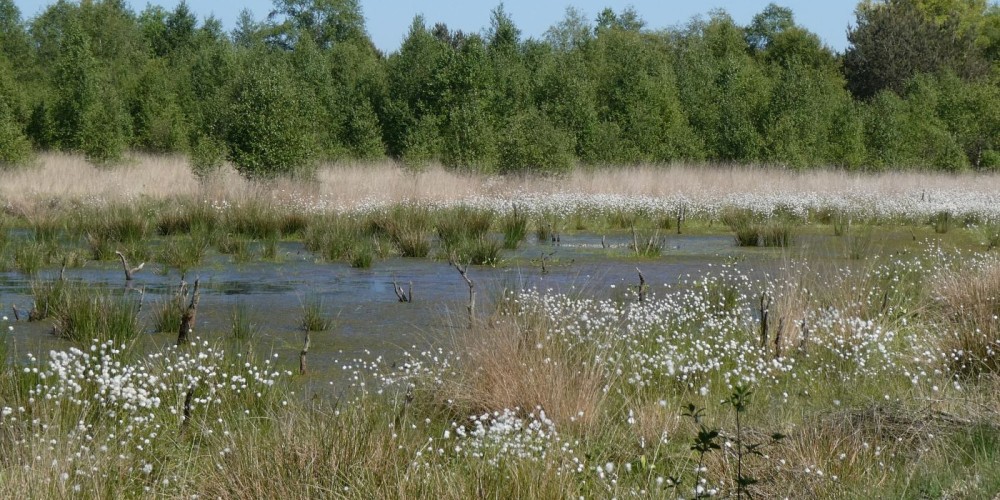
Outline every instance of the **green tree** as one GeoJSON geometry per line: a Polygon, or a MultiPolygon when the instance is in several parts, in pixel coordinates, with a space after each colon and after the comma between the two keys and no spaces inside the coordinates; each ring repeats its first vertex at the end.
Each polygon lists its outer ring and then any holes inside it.
{"type": "Polygon", "coordinates": [[[231,160],[239,172],[250,178],[266,178],[297,173],[308,167],[315,154],[315,142],[312,126],[304,117],[295,85],[291,82],[288,69],[271,60],[266,54],[256,52],[247,55],[233,87],[229,101],[228,124],[226,136],[231,160]]]}
{"type": "Polygon", "coordinates": [[[0,168],[22,164],[30,158],[32,152],[31,143],[23,132],[22,122],[18,117],[18,110],[22,108],[21,99],[17,91],[17,87],[11,76],[10,66],[4,55],[0,52],[0,168]]]}
{"type": "Polygon", "coordinates": [[[274,0],[274,7],[267,19],[277,23],[271,37],[272,42],[284,48],[294,47],[299,36],[306,34],[312,37],[317,46],[323,49],[327,49],[338,43],[350,40],[368,40],[361,8],[358,0],[274,0]]]}
{"type": "MultiPolygon", "coordinates": [[[[870,98],[885,88],[900,94],[913,76],[922,73],[933,73],[945,70],[951,71],[965,79],[973,79],[986,75],[989,67],[982,50],[978,32],[964,17],[925,8],[915,0],[863,1],[856,10],[857,23],[848,33],[849,46],[844,56],[844,69],[849,88],[854,95],[861,98],[870,98]]],[[[975,0],[967,0],[974,3],[982,3],[975,0]]]]}

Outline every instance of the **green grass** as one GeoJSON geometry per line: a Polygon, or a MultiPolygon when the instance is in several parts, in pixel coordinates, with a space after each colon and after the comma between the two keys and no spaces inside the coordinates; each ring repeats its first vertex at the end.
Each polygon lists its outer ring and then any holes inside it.
{"type": "Polygon", "coordinates": [[[230,335],[232,339],[242,341],[253,340],[259,333],[259,326],[253,320],[250,309],[244,301],[238,299],[233,308],[231,314],[231,322],[230,335]]]}

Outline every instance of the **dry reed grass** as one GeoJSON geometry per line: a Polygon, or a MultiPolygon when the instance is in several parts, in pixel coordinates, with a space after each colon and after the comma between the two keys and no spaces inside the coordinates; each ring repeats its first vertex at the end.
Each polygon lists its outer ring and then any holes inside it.
{"type": "Polygon", "coordinates": [[[590,430],[598,424],[607,395],[603,389],[608,382],[609,375],[592,360],[592,356],[582,352],[574,352],[547,338],[548,329],[538,322],[518,323],[511,321],[500,321],[493,326],[471,332],[461,341],[464,363],[460,378],[447,383],[435,397],[440,401],[450,401],[470,414],[516,408],[531,412],[538,406],[561,428],[575,428],[583,431],[590,430]]]}
{"type": "Polygon", "coordinates": [[[215,200],[233,200],[267,193],[278,199],[321,200],[334,206],[351,207],[370,201],[447,201],[478,196],[493,196],[516,193],[566,193],[665,196],[674,194],[690,196],[706,193],[718,195],[734,194],[875,192],[888,194],[934,189],[1000,192],[1000,175],[978,174],[954,175],[919,172],[863,174],[832,170],[796,172],[773,168],[742,166],[649,165],[629,167],[579,169],[562,177],[535,177],[527,176],[493,177],[455,172],[436,165],[416,173],[390,161],[372,164],[356,163],[323,164],[318,169],[314,180],[281,179],[258,183],[244,180],[228,165],[201,184],[192,173],[188,160],[181,156],[134,155],[125,166],[99,169],[78,156],[59,153],[45,153],[40,156],[34,168],[0,172],[0,200],[16,205],[44,200],[73,198],[132,199],[139,197],[157,199],[192,196],[215,200]]]}
{"type": "Polygon", "coordinates": [[[994,372],[1000,371],[1000,260],[991,259],[977,266],[944,271],[934,283],[937,311],[943,324],[941,337],[942,351],[953,354],[953,362],[960,372],[977,373],[983,370],[994,372]]]}

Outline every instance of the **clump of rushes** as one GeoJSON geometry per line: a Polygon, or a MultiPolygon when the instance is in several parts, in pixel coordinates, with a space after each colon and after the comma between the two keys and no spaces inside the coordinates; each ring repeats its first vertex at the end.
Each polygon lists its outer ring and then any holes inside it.
{"type": "Polygon", "coordinates": [[[206,202],[193,202],[181,204],[173,208],[168,208],[159,212],[156,224],[157,233],[163,236],[179,234],[188,234],[199,231],[208,233],[215,230],[219,222],[219,212],[206,202]]]}
{"type": "Polygon", "coordinates": [[[184,301],[184,296],[179,293],[176,293],[168,297],[165,297],[154,303],[152,315],[153,328],[156,332],[177,334],[180,328],[182,316],[186,308],[184,301]]]}
{"type": "Polygon", "coordinates": [[[68,286],[50,311],[54,320],[54,330],[57,335],[76,341],[89,341],[93,339],[110,340],[120,344],[133,340],[143,331],[138,318],[141,296],[128,291],[124,293],[117,293],[96,289],[90,286],[75,283],[68,286]]]}
{"type": "Polygon", "coordinates": [[[429,208],[416,204],[403,204],[395,206],[388,210],[374,214],[367,222],[368,232],[373,235],[383,234],[388,236],[403,257],[426,257],[430,252],[430,240],[428,234],[431,227],[431,220],[429,208]]]}
{"type": "Polygon", "coordinates": [[[29,319],[33,321],[40,320],[53,316],[60,305],[66,301],[66,297],[71,291],[70,283],[64,280],[42,281],[36,280],[31,283],[32,294],[34,302],[33,307],[29,315],[29,319]]]}
{"type": "Polygon", "coordinates": [[[793,239],[793,223],[784,219],[779,218],[771,220],[764,224],[761,230],[761,239],[764,247],[788,247],[792,245],[793,239]]]}
{"type": "Polygon", "coordinates": [[[319,217],[312,219],[304,232],[304,244],[306,249],[320,255],[328,261],[347,260],[355,267],[370,267],[376,253],[380,253],[380,246],[377,237],[366,235],[360,223],[351,218],[331,215],[319,217]]]}
{"type": "Polygon", "coordinates": [[[81,211],[77,220],[75,229],[78,234],[89,235],[96,239],[126,244],[140,242],[149,236],[151,227],[150,220],[138,205],[121,203],[118,203],[81,211]]]}
{"type": "Polygon", "coordinates": [[[44,264],[49,251],[47,244],[35,242],[23,241],[14,245],[13,254],[13,259],[14,267],[23,274],[29,276],[36,276],[44,264]]]}
{"type": "Polygon", "coordinates": [[[362,241],[360,242],[355,242],[349,251],[348,256],[351,266],[355,268],[366,269],[371,267],[375,256],[375,247],[370,243],[362,241]]]}
{"type": "Polygon", "coordinates": [[[521,242],[525,240],[527,233],[528,218],[526,214],[515,205],[510,213],[505,216],[502,221],[502,229],[504,236],[504,240],[503,247],[509,249],[516,249],[521,242]]]}
{"type": "Polygon", "coordinates": [[[737,245],[742,246],[759,246],[761,237],[761,227],[753,213],[749,210],[729,209],[722,213],[721,217],[721,222],[734,231],[737,245]]]}
{"type": "Polygon", "coordinates": [[[440,211],[435,222],[436,231],[442,246],[448,252],[454,250],[465,240],[484,236],[488,232],[495,214],[489,210],[474,209],[463,205],[453,209],[440,211]]]}
{"type": "Polygon", "coordinates": [[[461,262],[466,262],[473,265],[484,265],[495,266],[499,261],[501,250],[501,245],[495,238],[484,235],[473,239],[465,240],[461,246],[457,249],[457,253],[461,262]]]}
{"type": "Polygon", "coordinates": [[[300,325],[303,330],[310,331],[325,331],[330,328],[332,321],[326,311],[324,304],[321,300],[314,298],[309,298],[303,305],[303,317],[300,325]]]}
{"type": "Polygon", "coordinates": [[[223,224],[226,232],[244,236],[253,239],[263,239],[269,235],[282,232],[282,218],[277,207],[272,203],[259,197],[252,197],[230,206],[224,211],[223,224]]]}
{"type": "Polygon", "coordinates": [[[947,211],[940,211],[932,217],[932,224],[936,233],[941,234],[947,233],[951,227],[953,218],[951,212],[947,211]]]}
{"type": "Polygon", "coordinates": [[[220,233],[216,239],[215,244],[216,249],[221,253],[227,255],[231,255],[238,262],[244,262],[250,259],[250,251],[249,240],[241,235],[236,235],[229,233],[220,233]]]}
{"type": "Polygon", "coordinates": [[[188,236],[182,236],[171,238],[164,242],[158,256],[159,262],[166,266],[176,269],[183,275],[203,261],[209,246],[208,236],[200,233],[194,233],[188,236]]]}
{"type": "Polygon", "coordinates": [[[281,255],[279,251],[279,235],[276,233],[272,233],[261,241],[261,255],[262,259],[274,262],[277,262],[281,260],[281,255]]]}
{"type": "Polygon", "coordinates": [[[258,332],[258,325],[252,322],[248,306],[241,300],[237,300],[231,315],[231,335],[233,339],[240,340],[250,340],[256,336],[258,332]]]}
{"type": "Polygon", "coordinates": [[[58,217],[48,213],[44,213],[30,218],[30,225],[32,232],[35,241],[41,243],[54,243],[60,233],[63,229],[63,221],[58,217]]]}

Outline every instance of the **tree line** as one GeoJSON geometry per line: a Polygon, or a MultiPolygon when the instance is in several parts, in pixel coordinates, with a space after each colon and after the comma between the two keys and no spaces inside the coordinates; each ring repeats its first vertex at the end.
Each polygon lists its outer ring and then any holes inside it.
{"type": "Polygon", "coordinates": [[[249,177],[263,177],[302,172],[323,160],[394,158],[416,167],[432,162],[471,171],[560,173],[577,166],[680,162],[763,163],[799,168],[834,166],[849,169],[925,168],[951,171],[1000,169],[1000,7],[985,0],[863,0],[858,6],[845,53],[836,53],[794,20],[792,10],[771,4],[742,27],[723,11],[714,11],[676,28],[652,29],[637,11],[605,9],[592,21],[573,8],[540,38],[525,38],[501,4],[482,33],[467,33],[415,17],[398,51],[384,55],[372,44],[358,0],[277,0],[265,19],[243,10],[235,29],[227,34],[216,18],[199,19],[184,1],[171,11],[152,4],[136,14],[121,0],[58,1],[26,21],[11,0],[0,0],[0,165],[23,165],[37,150],[79,151],[96,163],[116,162],[127,150],[189,154],[197,172],[205,172],[228,160],[249,177]]]}

